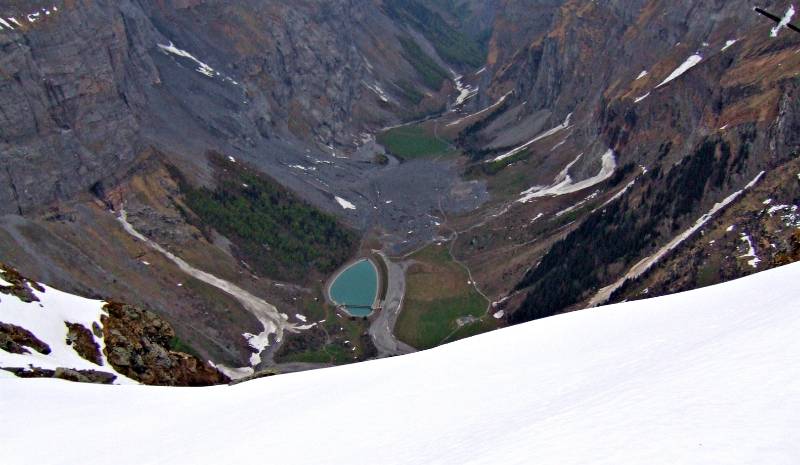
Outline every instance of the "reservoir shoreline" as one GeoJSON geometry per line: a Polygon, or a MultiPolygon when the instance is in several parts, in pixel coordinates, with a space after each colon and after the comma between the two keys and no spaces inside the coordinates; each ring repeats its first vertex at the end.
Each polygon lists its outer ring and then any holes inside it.
{"type": "Polygon", "coordinates": [[[371,317],[375,314],[375,310],[381,306],[381,302],[384,294],[383,290],[386,284],[386,278],[383,274],[381,268],[374,257],[370,256],[361,256],[348,262],[337,270],[326,283],[325,288],[325,298],[328,303],[342,310],[349,316],[356,318],[367,318],[371,317]],[[365,261],[369,263],[372,268],[376,281],[376,287],[369,314],[363,315],[355,315],[348,309],[346,304],[339,303],[334,298],[332,294],[332,289],[334,285],[344,273],[348,272],[352,268],[365,261]]]}

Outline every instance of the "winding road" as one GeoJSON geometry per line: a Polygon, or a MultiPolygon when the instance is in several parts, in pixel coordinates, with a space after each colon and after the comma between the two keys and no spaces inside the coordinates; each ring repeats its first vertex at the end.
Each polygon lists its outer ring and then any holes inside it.
{"type": "Polygon", "coordinates": [[[372,323],[369,329],[369,333],[378,352],[379,358],[411,353],[417,350],[399,340],[395,337],[393,330],[402,307],[405,290],[405,264],[392,262],[383,252],[378,252],[387,269],[387,290],[382,309],[372,323]]]}

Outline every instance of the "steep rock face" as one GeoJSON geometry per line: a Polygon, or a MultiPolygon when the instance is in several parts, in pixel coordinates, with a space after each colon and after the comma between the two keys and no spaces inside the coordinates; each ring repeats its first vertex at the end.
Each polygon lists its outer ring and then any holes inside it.
{"type": "MultiPolygon", "coordinates": [[[[506,297],[513,323],[580,307],[599,291],[692,226],[704,213],[755,179],[760,172],[785,168],[797,155],[797,60],[795,54],[800,37],[787,32],[774,39],[769,35],[770,23],[754,13],[745,2],[665,2],[653,1],[553,2],[547,20],[528,30],[526,43],[500,57],[484,101],[490,103],[512,90],[501,109],[486,117],[486,121],[467,128],[469,148],[478,170],[493,173],[490,182],[507,202],[457,246],[492,292],[506,297]],[[615,176],[594,180],[609,149],[613,156],[615,176]],[[511,154],[507,162],[483,163],[506,152],[511,154]],[[564,187],[584,180],[588,184],[577,192],[564,187]],[[520,186],[516,194],[505,185],[520,186]],[[528,197],[517,193],[527,188],[528,197]]],[[[531,21],[530,16],[519,14],[497,18],[493,42],[498,43],[531,21]]],[[[771,2],[766,7],[782,14],[788,2],[771,2]]],[[[790,230],[779,241],[789,240],[790,230]]]]}
{"type": "Polygon", "coordinates": [[[141,42],[132,32],[130,21],[136,21],[136,15],[128,18],[118,13],[118,9],[128,10],[128,2],[78,2],[60,5],[54,10],[51,2],[34,1],[4,5],[3,15],[18,19],[20,25],[0,31],[0,47],[4,50],[0,66],[0,101],[4,110],[0,114],[0,163],[3,167],[0,200],[2,213],[23,213],[54,200],[65,200],[115,173],[109,167],[119,167],[131,162],[136,154],[138,122],[130,107],[142,98],[135,86],[155,83],[158,78],[141,42]],[[29,17],[38,11],[38,18],[29,17]]]}
{"type": "MultiPolygon", "coordinates": [[[[364,131],[414,114],[415,102],[409,102],[401,85],[423,91],[417,71],[405,60],[398,37],[410,34],[387,17],[379,3],[368,0],[308,3],[255,0],[235,3],[212,1],[170,3],[126,0],[119,2],[13,2],[2,14],[20,19],[20,25],[0,30],[0,46],[5,51],[0,66],[0,102],[2,106],[0,137],[4,184],[0,192],[0,212],[22,214],[55,201],[71,199],[76,193],[112,187],[135,165],[136,157],[150,145],[165,150],[185,170],[203,181],[204,153],[211,148],[243,156],[269,171],[279,164],[276,158],[301,157],[306,148],[321,157],[342,149],[349,153],[365,143],[364,131]],[[29,12],[40,12],[38,18],[27,19],[29,12]]],[[[419,108],[444,105],[443,97],[428,91],[419,108]]]]}

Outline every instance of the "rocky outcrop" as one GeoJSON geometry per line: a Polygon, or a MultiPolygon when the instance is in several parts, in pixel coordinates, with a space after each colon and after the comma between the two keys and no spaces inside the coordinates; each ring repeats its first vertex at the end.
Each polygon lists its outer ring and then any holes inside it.
{"type": "MultiPolygon", "coordinates": [[[[24,18],[28,12],[53,6],[46,2],[12,2],[4,7],[3,16],[22,18],[21,26],[1,29],[0,44],[4,58],[0,68],[0,187],[0,213],[27,214],[50,203],[115,186],[137,163],[137,157],[150,146],[169,151],[189,174],[206,164],[199,155],[211,148],[260,162],[262,168],[276,164],[276,152],[304,153],[307,146],[317,154],[330,154],[328,146],[349,151],[362,144],[362,133],[416,112],[414,103],[407,100],[399,84],[422,88],[416,69],[404,59],[397,37],[407,33],[385,15],[379,2],[368,0],[305,2],[271,0],[173,2],[124,0],[117,2],[68,2],[31,23],[24,18]]],[[[424,100],[436,100],[434,106],[443,106],[445,97],[432,94],[424,100]]]]}
{"type": "Polygon", "coordinates": [[[10,353],[19,354],[25,354],[30,353],[28,347],[42,354],[46,355],[51,352],[50,346],[40,340],[33,334],[29,331],[16,325],[8,324],[0,322],[0,349],[10,353]]]}
{"type": "Polygon", "coordinates": [[[216,369],[194,356],[169,349],[175,342],[175,332],[168,323],[152,312],[121,303],[109,302],[105,308],[109,315],[102,317],[103,334],[105,342],[105,354],[109,363],[120,373],[145,384],[176,386],[204,386],[225,383],[230,380],[216,369]]]}
{"type": "Polygon", "coordinates": [[[0,294],[4,294],[14,296],[24,302],[28,303],[35,302],[39,300],[33,292],[33,289],[43,293],[43,288],[37,283],[26,279],[15,269],[0,262],[0,277],[11,286],[0,285],[0,294]]]}
{"type": "Polygon", "coordinates": [[[99,366],[103,365],[102,355],[99,346],[96,342],[91,331],[80,324],[76,323],[65,322],[68,329],[66,342],[83,358],[99,366]]]}
{"type": "Polygon", "coordinates": [[[23,368],[18,368],[0,367],[0,370],[4,370],[12,373],[16,376],[22,378],[52,378],[75,382],[102,384],[111,384],[116,380],[117,376],[110,373],[94,370],[78,370],[58,367],[54,370],[35,367],[23,368]]]}

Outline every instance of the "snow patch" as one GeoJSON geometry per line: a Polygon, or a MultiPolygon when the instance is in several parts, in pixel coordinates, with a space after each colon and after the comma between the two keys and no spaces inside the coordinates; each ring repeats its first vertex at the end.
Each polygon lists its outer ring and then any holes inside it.
{"type": "Polygon", "coordinates": [[[262,299],[253,295],[232,283],[219,278],[211,274],[195,268],[182,259],[176,256],[140,233],[127,221],[126,211],[122,209],[117,219],[127,233],[160,253],[177,265],[180,270],[193,277],[223,291],[238,300],[242,306],[253,314],[263,327],[263,331],[258,334],[244,333],[243,336],[256,351],[250,358],[251,365],[255,366],[261,362],[260,354],[264,351],[269,344],[269,335],[274,335],[276,341],[282,341],[284,332],[298,330],[294,325],[285,321],[280,315],[276,307],[262,299]]]}
{"type": "Polygon", "coordinates": [[[679,77],[702,61],[702,56],[698,54],[695,54],[691,56],[668,76],[663,82],[655,88],[659,88],[667,84],[675,79],[679,77]]]}
{"type": "Polygon", "coordinates": [[[456,107],[461,105],[473,97],[477,95],[479,88],[477,87],[473,87],[468,84],[463,83],[463,76],[458,75],[453,78],[454,84],[459,94],[456,99],[455,104],[456,107]]]}
{"type": "Polygon", "coordinates": [[[510,91],[503,96],[496,102],[488,107],[475,113],[468,115],[446,125],[448,127],[454,126],[459,124],[465,120],[478,116],[484,113],[492,110],[502,104],[513,91],[510,91]]]}
{"type": "Polygon", "coordinates": [[[753,242],[749,235],[742,233],[740,239],[748,245],[748,251],[743,255],[739,258],[751,258],[751,260],[748,260],[748,264],[753,268],[757,268],[758,263],[761,261],[757,255],[753,242]]]}
{"type": "Polygon", "coordinates": [[[316,167],[307,167],[300,165],[287,165],[291,168],[303,171],[316,171],[316,167]]]}
{"type": "Polygon", "coordinates": [[[635,98],[634,103],[638,103],[649,97],[651,93],[649,92],[639,97],[635,98]]]}
{"type": "MultiPolygon", "coordinates": [[[[4,295],[0,299],[0,321],[24,328],[50,347],[51,351],[47,356],[28,347],[28,354],[14,354],[0,349],[0,367],[26,368],[30,366],[53,370],[60,367],[81,370],[96,370],[111,373],[117,376],[114,384],[137,384],[135,381],[115,371],[105,357],[105,343],[102,337],[91,335],[101,350],[101,365],[97,365],[81,357],[67,342],[67,322],[79,324],[91,331],[94,324],[101,326],[101,316],[106,314],[103,301],[88,299],[67,293],[42,284],[43,292],[28,287],[40,301],[27,303],[14,296],[4,295]]],[[[4,285],[9,285],[3,280],[4,285]]]]}
{"type": "Polygon", "coordinates": [[[365,81],[361,81],[367,88],[375,93],[379,98],[379,99],[385,103],[388,103],[390,100],[389,96],[377,83],[373,84],[370,84],[365,81]]]}
{"type": "Polygon", "coordinates": [[[158,46],[163,52],[192,60],[198,66],[196,71],[209,77],[215,77],[215,70],[211,67],[198,59],[190,53],[184,50],[177,48],[170,40],[169,44],[157,44],[158,46]]]}
{"type": "Polygon", "coordinates": [[[343,209],[350,210],[356,210],[356,206],[352,203],[340,197],[336,196],[335,200],[343,209]]]}
{"type": "Polygon", "coordinates": [[[541,140],[551,136],[565,129],[571,128],[570,121],[573,113],[569,113],[561,124],[542,133],[526,143],[488,161],[485,163],[494,163],[511,157],[523,151],[533,144],[541,140]]]}
{"type": "Polygon", "coordinates": [[[729,48],[735,44],[738,40],[739,39],[734,39],[730,40],[727,40],[725,44],[721,49],[722,52],[726,51],[729,48]]]}
{"type": "Polygon", "coordinates": [[[612,176],[616,167],[616,161],[614,151],[610,149],[602,155],[601,164],[601,168],[597,175],[578,182],[573,182],[568,170],[581,158],[581,154],[563,170],[556,178],[553,184],[547,187],[535,186],[521,193],[521,198],[517,201],[521,203],[526,203],[533,199],[543,197],[564,195],[582,190],[591,187],[604,181],[612,176]]]}
{"type": "Polygon", "coordinates": [[[777,37],[780,31],[785,28],[789,25],[796,12],[794,5],[790,5],[786,12],[778,24],[774,27],[771,30],[770,36],[774,38],[777,37]]]}
{"type": "Polygon", "coordinates": [[[635,80],[637,80],[637,81],[645,77],[649,74],[647,70],[644,70],[637,76],[635,80]]]}
{"type": "Polygon", "coordinates": [[[699,230],[721,210],[740,197],[742,193],[754,186],[766,172],[762,171],[749,183],[743,189],[733,193],[720,202],[714,205],[707,213],[702,216],[688,229],[674,238],[668,243],[651,256],[646,257],[633,266],[625,275],[612,284],[601,289],[597,293],[589,302],[588,307],[594,307],[604,304],[616,290],[623,286],[628,281],[640,277],[665,256],[680,245],[680,244],[699,230]]]}

